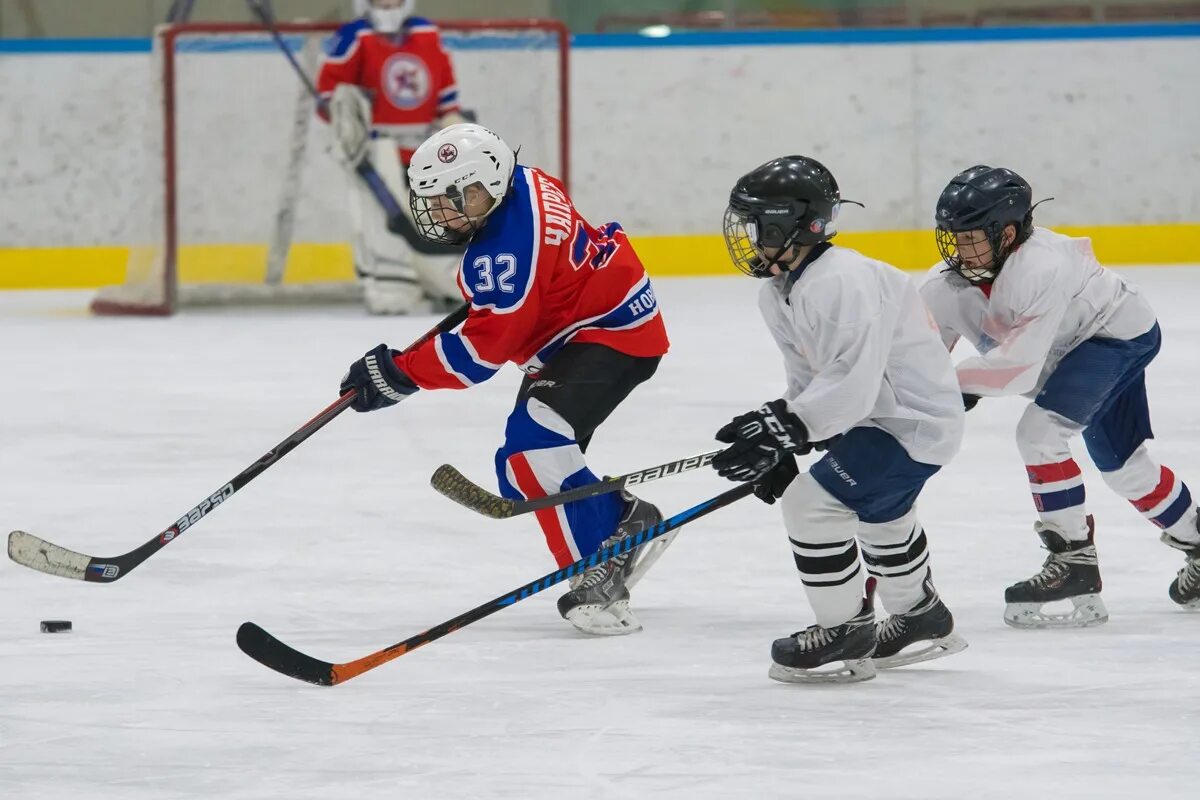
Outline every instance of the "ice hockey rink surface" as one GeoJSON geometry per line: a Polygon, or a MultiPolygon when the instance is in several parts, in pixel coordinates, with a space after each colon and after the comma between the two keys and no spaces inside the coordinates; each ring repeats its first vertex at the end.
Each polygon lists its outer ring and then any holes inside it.
{"type": "MultiPolygon", "coordinates": [[[[957,461],[930,482],[920,504],[936,581],[970,647],[955,657],[884,673],[870,683],[815,687],[777,684],[767,678],[770,641],[812,623],[776,508],[747,499],[687,527],[633,595],[645,631],[620,638],[586,638],[557,617],[556,587],[340,686],[316,688],[270,672],[236,649],[234,631],[248,619],[316,658],[345,662],[399,641],[549,572],[554,567],[533,519],[485,520],[433,493],[427,477],[445,461],[492,488],[492,461],[520,374],[512,368],[470,391],[425,393],[378,414],[344,414],[127,577],[111,585],[76,583],[0,562],[0,797],[10,800],[69,798],[622,798],[1151,799],[1200,797],[1200,615],[1175,608],[1165,592],[1183,557],[1157,542],[1157,531],[1103,485],[1080,445],[1111,621],[1095,629],[1012,631],[1001,620],[1003,588],[1041,567],[1032,503],[1012,434],[1023,400],[985,400],[969,415],[966,444],[957,461]],[[44,619],[72,619],[72,633],[40,634],[44,619]]],[[[0,294],[0,533],[17,527],[91,555],[115,555],[148,540],[332,401],[347,363],[381,341],[401,347],[427,329],[435,318],[378,319],[353,308],[188,311],[172,319],[94,319],[84,313],[87,294],[0,294]]],[[[588,455],[595,472],[618,473],[712,448],[712,433],[731,417],[781,393],[781,361],[757,314],[754,280],[733,277],[656,282],[673,346],[654,380],[638,389],[599,432],[588,455]]],[[[1153,454],[1200,491],[1200,423],[1197,416],[1200,266],[1128,270],[1159,312],[1165,347],[1147,374],[1156,433],[1153,454]]],[[[706,471],[654,483],[640,491],[670,515],[729,486],[706,471]]]]}

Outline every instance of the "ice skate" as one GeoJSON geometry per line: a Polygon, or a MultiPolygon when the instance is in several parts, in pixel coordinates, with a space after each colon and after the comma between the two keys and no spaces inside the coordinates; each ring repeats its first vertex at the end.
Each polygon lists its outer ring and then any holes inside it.
{"type": "Polygon", "coordinates": [[[773,663],[768,674],[771,679],[787,683],[844,683],[868,680],[876,676],[876,667],[872,660],[876,645],[876,630],[872,599],[874,579],[868,580],[868,590],[859,614],[844,623],[829,628],[813,625],[788,637],[775,640],[771,649],[773,663]],[[828,666],[841,661],[841,666],[828,666]]]}
{"type": "Polygon", "coordinates": [[[1090,514],[1087,518],[1088,538],[1083,541],[1069,541],[1052,527],[1035,522],[1035,529],[1049,553],[1039,573],[1006,589],[1004,620],[1010,626],[1020,628],[1085,627],[1101,624],[1108,620],[1108,613],[1099,595],[1102,585],[1094,542],[1094,523],[1090,514]],[[1070,600],[1074,608],[1059,613],[1044,611],[1045,604],[1063,600],[1070,600]]]}
{"type": "Polygon", "coordinates": [[[1164,532],[1161,537],[1162,541],[1168,545],[1185,553],[1187,560],[1184,567],[1180,569],[1175,580],[1169,586],[1168,593],[1171,599],[1176,603],[1187,609],[1200,610],[1200,543],[1181,541],[1164,532]]]}
{"type": "MultiPolygon", "coordinates": [[[[557,606],[561,616],[582,632],[595,635],[622,635],[639,631],[643,627],[629,607],[631,579],[639,557],[639,548],[621,554],[591,568],[572,580],[570,590],[559,598],[557,606]]],[[[662,516],[656,506],[624,493],[626,505],[616,533],[601,543],[601,549],[613,545],[662,521],[662,516]]]]}
{"type": "Polygon", "coordinates": [[[937,593],[929,575],[924,582],[925,598],[912,610],[899,614],[893,614],[876,626],[877,644],[873,661],[877,668],[888,669],[936,659],[962,651],[967,647],[967,642],[953,632],[954,622],[952,615],[937,593]],[[922,646],[905,651],[905,649],[918,644],[922,646]]]}

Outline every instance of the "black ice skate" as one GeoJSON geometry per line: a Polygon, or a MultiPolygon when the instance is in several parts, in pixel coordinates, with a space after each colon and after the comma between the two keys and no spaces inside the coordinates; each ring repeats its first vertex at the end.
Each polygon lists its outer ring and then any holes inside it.
{"type": "Polygon", "coordinates": [[[1054,529],[1035,522],[1035,529],[1049,553],[1039,573],[1006,589],[1004,620],[1010,626],[1019,628],[1086,627],[1107,622],[1108,613],[1099,595],[1102,585],[1094,542],[1094,519],[1088,515],[1088,538],[1083,541],[1069,541],[1054,529]],[[1044,604],[1070,599],[1073,610],[1059,613],[1043,611],[1044,604]]]}
{"type": "MultiPolygon", "coordinates": [[[[629,608],[629,589],[640,575],[634,575],[638,562],[645,558],[638,553],[645,548],[636,548],[589,569],[571,581],[571,590],[560,597],[557,604],[560,615],[582,632],[598,635],[621,635],[638,631],[643,627],[629,608]]],[[[626,505],[616,533],[601,543],[601,548],[611,546],[656,524],[663,519],[657,507],[623,492],[626,505]]]]}
{"type": "Polygon", "coordinates": [[[1176,578],[1170,585],[1168,591],[1170,597],[1173,601],[1187,609],[1200,609],[1200,545],[1196,542],[1185,542],[1177,539],[1164,532],[1161,537],[1162,541],[1172,547],[1183,551],[1187,558],[1185,565],[1178,573],[1176,578]]]}
{"type": "Polygon", "coordinates": [[[788,637],[774,640],[771,651],[773,663],[767,675],[774,680],[789,683],[843,683],[868,680],[876,676],[876,668],[871,658],[876,648],[876,631],[873,607],[874,578],[868,578],[867,595],[858,614],[844,623],[829,628],[813,625],[788,637]],[[843,666],[829,669],[820,669],[839,660],[843,666]]]}
{"type": "Polygon", "coordinates": [[[966,641],[953,632],[954,624],[953,616],[938,595],[929,574],[924,582],[925,597],[914,609],[903,613],[891,615],[876,626],[877,645],[873,659],[875,666],[883,670],[930,660],[959,652],[967,647],[966,641]],[[906,648],[919,643],[925,646],[902,652],[906,648]]]}

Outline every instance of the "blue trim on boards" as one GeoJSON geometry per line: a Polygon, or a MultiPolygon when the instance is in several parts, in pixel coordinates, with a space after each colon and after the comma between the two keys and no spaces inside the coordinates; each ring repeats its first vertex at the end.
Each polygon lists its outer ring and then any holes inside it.
{"type": "Polygon", "coordinates": [[[656,37],[633,33],[619,34],[578,34],[572,37],[572,46],[580,49],[626,47],[685,47],[886,44],[920,44],[978,42],[1166,38],[1200,37],[1200,23],[1173,24],[1115,24],[963,28],[903,28],[685,32],[656,37]]]}
{"type": "MultiPolygon", "coordinates": [[[[661,37],[644,36],[639,34],[574,34],[571,47],[583,49],[611,48],[744,46],[930,44],[941,43],[1168,38],[1200,38],[1200,23],[1150,24],[1116,24],[964,28],[813,29],[801,30],[685,32],[661,37]]],[[[150,49],[150,38],[80,38],[76,39],[0,39],[0,55],[84,53],[99,54],[126,53],[148,53],[150,49]]],[[[474,49],[539,48],[538,42],[553,39],[533,34],[528,36],[487,38],[461,37],[448,33],[444,37],[457,45],[474,49]]],[[[207,46],[195,48],[210,51],[252,49],[269,44],[210,41],[207,46]]]]}

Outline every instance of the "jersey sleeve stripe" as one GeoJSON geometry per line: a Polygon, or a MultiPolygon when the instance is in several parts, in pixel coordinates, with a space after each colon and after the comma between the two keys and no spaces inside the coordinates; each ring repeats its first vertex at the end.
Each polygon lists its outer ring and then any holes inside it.
{"type": "Polygon", "coordinates": [[[659,308],[648,277],[644,276],[626,295],[620,302],[607,312],[574,323],[561,331],[539,350],[534,358],[522,365],[522,368],[539,368],[553,355],[581,331],[590,329],[627,330],[641,326],[659,315],[659,308]]]}
{"type": "Polygon", "coordinates": [[[360,20],[341,29],[332,36],[327,45],[324,62],[336,64],[344,63],[353,57],[358,47],[361,38],[368,35],[372,32],[369,24],[364,20],[360,20]]]}
{"type": "Polygon", "coordinates": [[[467,378],[454,369],[444,351],[442,338],[447,334],[442,334],[434,339],[434,349],[441,366],[447,375],[461,383],[465,388],[474,384],[466,379],[467,378]]]}
{"type": "Polygon", "coordinates": [[[498,371],[499,367],[477,359],[459,334],[439,334],[437,341],[439,357],[447,370],[469,386],[488,380],[498,371]]]}

